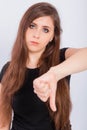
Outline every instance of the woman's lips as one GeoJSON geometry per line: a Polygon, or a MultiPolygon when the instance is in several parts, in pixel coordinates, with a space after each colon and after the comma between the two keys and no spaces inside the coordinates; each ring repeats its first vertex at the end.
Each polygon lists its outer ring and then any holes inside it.
{"type": "Polygon", "coordinates": [[[40,43],[33,41],[29,42],[32,44],[30,45],[36,45],[40,43]]]}

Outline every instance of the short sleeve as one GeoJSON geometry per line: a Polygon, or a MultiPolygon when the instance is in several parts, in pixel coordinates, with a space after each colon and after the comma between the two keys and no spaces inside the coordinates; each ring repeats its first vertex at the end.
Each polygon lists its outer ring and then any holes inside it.
{"type": "Polygon", "coordinates": [[[0,74],[0,83],[5,73],[7,68],[8,68],[9,64],[9,62],[7,62],[2,68],[0,74]]]}
{"type": "MultiPolygon", "coordinates": [[[[63,48],[61,49],[60,50],[60,63],[64,61],[65,59],[65,53],[68,48],[63,48]]],[[[69,76],[66,76],[66,80],[68,81],[68,84],[70,84],[70,79],[71,75],[67,75],[69,76]]]]}
{"type": "Polygon", "coordinates": [[[61,49],[60,50],[60,62],[63,62],[65,59],[65,53],[68,48],[63,48],[61,49]]]}

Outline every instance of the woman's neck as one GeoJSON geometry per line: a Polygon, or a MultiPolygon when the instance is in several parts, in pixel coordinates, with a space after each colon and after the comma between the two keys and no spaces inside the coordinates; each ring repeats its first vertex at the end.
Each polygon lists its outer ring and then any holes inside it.
{"type": "Polygon", "coordinates": [[[26,66],[29,68],[37,68],[38,67],[38,63],[40,58],[40,55],[36,54],[29,54],[29,56],[27,60],[26,66]]]}

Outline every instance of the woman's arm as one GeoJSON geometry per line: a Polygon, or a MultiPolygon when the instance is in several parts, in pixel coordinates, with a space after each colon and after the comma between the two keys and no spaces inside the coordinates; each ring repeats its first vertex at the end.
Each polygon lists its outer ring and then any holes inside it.
{"type": "Polygon", "coordinates": [[[58,81],[64,77],[66,77],[68,75],[76,73],[83,71],[87,69],[87,48],[83,48],[77,49],[70,48],[66,50],[65,55],[66,60],[60,64],[54,67],[50,68],[50,72],[51,71],[55,73],[57,77],[56,77],[58,81]]]}
{"type": "Polygon", "coordinates": [[[56,111],[55,98],[56,94],[57,82],[61,79],[67,76],[68,75],[69,75],[79,72],[83,71],[87,69],[87,48],[75,49],[70,48],[66,50],[65,54],[66,60],[60,64],[56,66],[52,67],[51,67],[49,71],[38,78],[34,80],[34,91],[41,100],[45,102],[46,101],[47,101],[49,97],[50,101],[49,99],[50,102],[50,106],[53,111],[56,111]]]}

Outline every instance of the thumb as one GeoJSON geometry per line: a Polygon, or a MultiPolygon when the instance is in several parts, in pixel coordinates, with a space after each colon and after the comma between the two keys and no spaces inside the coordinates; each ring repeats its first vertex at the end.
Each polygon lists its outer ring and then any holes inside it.
{"type": "Polygon", "coordinates": [[[55,87],[54,84],[51,86],[51,92],[50,92],[49,103],[50,103],[50,107],[52,111],[56,111],[56,88],[57,88],[57,85],[55,84],[55,87]],[[54,86],[54,87],[53,87],[54,86]]]}

